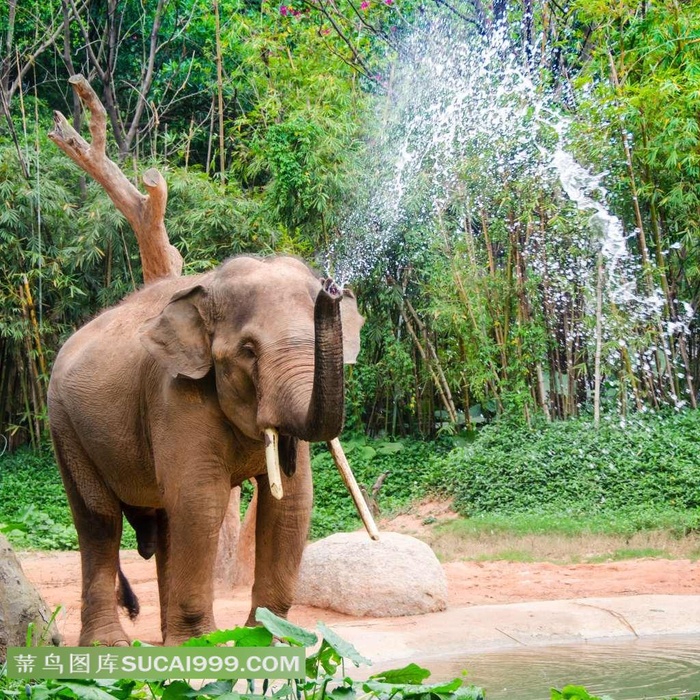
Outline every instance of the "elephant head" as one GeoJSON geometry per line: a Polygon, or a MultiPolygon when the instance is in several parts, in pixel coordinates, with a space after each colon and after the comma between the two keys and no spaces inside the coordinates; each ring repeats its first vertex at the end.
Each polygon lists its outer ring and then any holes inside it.
{"type": "Polygon", "coordinates": [[[325,441],[337,437],[343,427],[344,409],[343,363],[354,363],[359,349],[359,332],[363,322],[352,294],[341,290],[330,280],[319,280],[304,263],[294,258],[280,257],[262,259],[239,257],[228,261],[212,272],[201,276],[173,296],[160,314],[143,324],[140,340],[152,356],[172,377],[199,380],[213,372],[220,407],[229,422],[247,437],[258,441],[279,431],[282,467],[288,475],[293,474],[296,440],[325,441]]]}

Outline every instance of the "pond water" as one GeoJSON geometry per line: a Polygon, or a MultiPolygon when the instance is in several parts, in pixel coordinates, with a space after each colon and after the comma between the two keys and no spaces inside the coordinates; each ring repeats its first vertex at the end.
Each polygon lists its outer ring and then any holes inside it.
{"type": "Polygon", "coordinates": [[[432,673],[430,682],[456,677],[467,669],[466,681],[485,688],[487,700],[549,700],[551,687],[560,688],[567,684],[584,685],[593,695],[608,695],[615,700],[635,700],[677,697],[688,698],[700,693],[700,637],[664,637],[629,640],[590,642],[584,644],[521,648],[480,653],[424,662],[432,673]]]}

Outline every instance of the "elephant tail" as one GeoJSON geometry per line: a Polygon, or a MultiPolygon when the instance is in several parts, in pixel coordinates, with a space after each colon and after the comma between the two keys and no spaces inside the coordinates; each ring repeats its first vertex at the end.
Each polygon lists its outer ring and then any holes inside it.
{"type": "Polygon", "coordinates": [[[140,605],[138,599],[133,590],[128,580],[120,567],[118,568],[118,588],[117,592],[118,598],[118,604],[127,611],[130,620],[135,620],[140,611],[140,605]]]}

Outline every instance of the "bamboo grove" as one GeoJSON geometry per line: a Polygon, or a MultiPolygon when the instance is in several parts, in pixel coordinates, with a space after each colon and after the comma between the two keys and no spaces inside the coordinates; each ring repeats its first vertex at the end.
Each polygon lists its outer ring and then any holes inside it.
{"type": "MultiPolygon", "coordinates": [[[[328,250],[349,233],[354,215],[377,193],[381,134],[393,128],[386,113],[401,87],[396,66],[415,27],[448,20],[479,42],[488,38],[504,20],[525,65],[570,125],[569,146],[579,163],[602,176],[606,205],[622,222],[637,290],[656,303],[654,314],[631,314],[604,292],[607,272],[590,244],[590,214],[578,209],[555,181],[533,175],[531,165],[545,156],[533,148],[526,163],[493,167],[511,146],[506,137],[462,151],[455,186],[428,223],[420,180],[397,233],[373,265],[351,279],[367,318],[360,361],[348,372],[348,429],[375,434],[432,436],[474,427],[503,413],[531,422],[538,415],[550,420],[590,413],[596,419],[670,407],[696,408],[700,378],[697,311],[700,294],[700,3],[577,0],[422,2],[415,0],[295,0],[283,5],[260,0],[179,1],[8,0],[0,8],[0,431],[10,448],[28,442],[40,449],[46,427],[45,393],[53,355],[71,330],[142,283],[134,234],[100,188],[76,169],[47,138],[54,109],[71,116],[75,129],[85,131],[84,117],[67,83],[71,74],[84,73],[96,88],[107,110],[111,156],[135,182],[150,165],[158,165],[168,182],[167,230],[192,273],[237,253],[291,252],[324,267],[328,250]]],[[[542,127],[542,144],[554,138],[542,127]]]]}

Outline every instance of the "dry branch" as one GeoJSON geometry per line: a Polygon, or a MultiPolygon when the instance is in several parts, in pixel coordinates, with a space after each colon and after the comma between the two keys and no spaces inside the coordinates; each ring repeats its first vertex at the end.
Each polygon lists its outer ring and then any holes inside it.
{"type": "Polygon", "coordinates": [[[164,222],[164,217],[167,200],[167,185],[160,172],[152,167],[143,174],[143,182],[149,194],[144,195],[132,184],[117,165],[106,154],[106,113],[105,108],[88,82],[82,75],[78,74],[68,80],[90,115],[89,127],[93,144],[88,143],[73,127],[61,112],[54,112],[54,128],[49,134],[49,138],[55,143],[80,167],[97,181],[105,190],[117,208],[126,218],[134,231],[139,245],[145,283],[162,278],[180,275],[182,268],[182,258],[177,250],[170,244],[164,222]]]}

